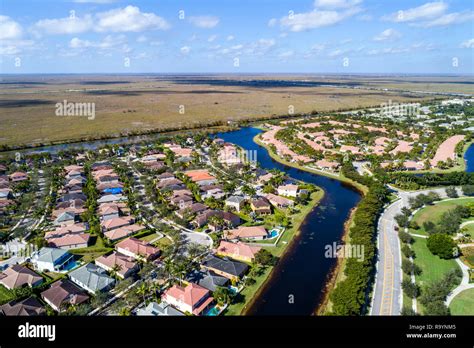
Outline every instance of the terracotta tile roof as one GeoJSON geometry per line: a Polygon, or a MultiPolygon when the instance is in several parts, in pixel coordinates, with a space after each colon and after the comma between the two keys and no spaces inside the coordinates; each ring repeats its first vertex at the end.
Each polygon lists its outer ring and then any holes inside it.
{"type": "Polygon", "coordinates": [[[241,238],[248,238],[265,237],[268,235],[267,231],[264,226],[242,226],[236,229],[226,231],[226,237],[230,239],[241,238]]]}
{"type": "Polygon", "coordinates": [[[254,258],[256,253],[261,249],[260,247],[252,246],[239,242],[235,243],[230,242],[226,241],[221,241],[217,249],[217,253],[222,255],[226,255],[230,257],[241,257],[250,259],[254,258]]]}
{"type": "Polygon", "coordinates": [[[30,269],[24,266],[18,265],[14,265],[4,270],[0,275],[0,283],[6,286],[7,288],[12,289],[21,287],[25,285],[33,286],[35,284],[43,280],[43,278],[39,275],[30,269]]]}

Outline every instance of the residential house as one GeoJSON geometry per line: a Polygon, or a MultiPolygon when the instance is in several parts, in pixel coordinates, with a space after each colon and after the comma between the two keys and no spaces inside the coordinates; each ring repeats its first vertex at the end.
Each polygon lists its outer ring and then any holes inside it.
{"type": "Polygon", "coordinates": [[[136,262],[134,258],[122,254],[114,251],[110,254],[105,256],[105,255],[100,257],[95,260],[95,264],[104,269],[110,272],[115,271],[120,278],[124,279],[130,276],[137,271],[138,267],[136,262]]]}
{"type": "Polygon", "coordinates": [[[19,182],[23,181],[28,180],[28,176],[27,173],[23,172],[15,172],[11,174],[10,173],[9,177],[12,182],[19,182]]]}
{"type": "Polygon", "coordinates": [[[228,278],[220,275],[209,270],[195,270],[187,275],[186,280],[192,283],[199,284],[198,285],[207,289],[212,292],[216,291],[220,287],[224,287],[228,286],[229,282],[230,282],[228,278]]]}
{"type": "Polygon", "coordinates": [[[225,200],[225,205],[234,209],[238,212],[242,209],[246,200],[244,197],[240,196],[231,196],[225,200]]]}
{"type": "Polygon", "coordinates": [[[25,299],[20,301],[12,301],[4,305],[0,306],[0,314],[7,316],[33,316],[46,315],[46,310],[36,298],[31,296],[31,297],[25,299]]]}
{"type": "Polygon", "coordinates": [[[132,225],[128,225],[117,228],[104,232],[104,236],[108,238],[111,242],[114,242],[129,236],[146,228],[142,225],[138,224],[130,224],[132,225]]]}
{"type": "Polygon", "coordinates": [[[68,275],[71,281],[72,281],[87,291],[92,294],[108,290],[115,284],[115,280],[106,274],[106,270],[92,263],[89,263],[75,270],[71,271],[68,275]]]}
{"type": "Polygon", "coordinates": [[[101,228],[103,232],[108,231],[121,227],[129,225],[131,225],[134,221],[133,217],[127,216],[129,217],[116,217],[104,220],[100,222],[101,228]]]}
{"type": "Polygon", "coordinates": [[[85,292],[70,281],[66,279],[62,279],[52,284],[50,288],[42,292],[41,296],[46,303],[51,306],[54,310],[58,312],[62,312],[67,305],[78,305],[88,301],[90,297],[85,292]]]}
{"type": "Polygon", "coordinates": [[[285,208],[294,206],[294,201],[290,199],[272,194],[270,193],[271,194],[266,194],[265,197],[272,205],[278,208],[285,208]]]}
{"type": "Polygon", "coordinates": [[[237,239],[241,239],[262,240],[268,237],[268,233],[264,226],[240,226],[239,228],[231,230],[225,231],[225,238],[230,240],[237,239]]]}
{"type": "Polygon", "coordinates": [[[151,302],[144,308],[137,310],[136,315],[139,316],[184,316],[184,314],[167,303],[163,301],[159,303],[155,302],[151,302]]]}
{"type": "Polygon", "coordinates": [[[247,271],[249,267],[247,264],[240,262],[221,258],[213,255],[209,255],[203,260],[202,265],[203,268],[212,271],[217,274],[225,277],[231,280],[237,280],[241,278],[247,271]]]}
{"type": "Polygon", "coordinates": [[[233,243],[226,241],[221,241],[216,251],[216,254],[219,255],[246,262],[253,262],[254,258],[256,254],[261,248],[256,246],[252,246],[239,242],[233,243]]]}
{"type": "Polygon", "coordinates": [[[70,264],[70,263],[74,262],[74,257],[70,253],[63,249],[46,247],[43,248],[33,254],[31,260],[37,270],[41,272],[47,271],[54,272],[60,272],[66,270],[70,264]]]}
{"type": "Polygon", "coordinates": [[[183,287],[176,284],[164,292],[162,296],[163,301],[173,306],[182,312],[187,313],[191,313],[198,316],[200,315],[213,304],[214,300],[210,295],[210,291],[196,284],[190,283],[183,287]]]}
{"type": "Polygon", "coordinates": [[[43,278],[35,272],[27,267],[16,264],[8,268],[1,273],[0,274],[0,283],[8,289],[10,290],[20,288],[25,286],[34,287],[39,285],[43,282],[43,278]]]}
{"type": "Polygon", "coordinates": [[[250,205],[253,212],[258,215],[266,215],[271,214],[271,206],[269,202],[264,198],[261,197],[256,199],[251,200],[251,204],[250,205]]]}
{"type": "Polygon", "coordinates": [[[157,248],[141,240],[132,237],[119,242],[116,246],[116,250],[121,253],[127,256],[130,256],[136,259],[141,259],[147,261],[152,260],[156,258],[160,255],[160,250],[157,248]]]}
{"type": "Polygon", "coordinates": [[[290,197],[297,197],[298,195],[298,186],[293,184],[290,184],[286,185],[282,185],[277,188],[278,195],[280,195],[290,197]]]}
{"type": "Polygon", "coordinates": [[[189,177],[192,181],[196,183],[200,186],[207,185],[211,185],[217,182],[217,179],[213,176],[211,175],[207,169],[200,169],[198,170],[193,170],[185,171],[184,174],[189,177]]]}

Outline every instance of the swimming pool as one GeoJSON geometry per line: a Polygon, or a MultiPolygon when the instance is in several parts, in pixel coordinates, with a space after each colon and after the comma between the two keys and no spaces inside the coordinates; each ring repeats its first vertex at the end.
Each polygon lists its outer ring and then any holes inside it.
{"type": "Polygon", "coordinates": [[[280,230],[275,228],[273,229],[269,232],[269,236],[268,239],[270,239],[274,238],[278,236],[280,231],[280,230]]]}
{"type": "Polygon", "coordinates": [[[66,271],[67,272],[72,270],[81,265],[80,264],[78,261],[74,260],[68,263],[63,267],[62,271],[66,271]]]}
{"type": "Polygon", "coordinates": [[[205,313],[205,316],[218,316],[220,312],[220,310],[216,307],[218,306],[215,306],[211,308],[205,313]]]}

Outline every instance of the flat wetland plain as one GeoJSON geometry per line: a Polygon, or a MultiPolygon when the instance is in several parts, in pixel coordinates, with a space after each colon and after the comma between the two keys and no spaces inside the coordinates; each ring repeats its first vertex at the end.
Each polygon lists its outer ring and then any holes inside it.
{"type": "Polygon", "coordinates": [[[205,126],[214,122],[249,120],[288,114],[289,107],[293,105],[295,113],[307,113],[313,111],[328,111],[380,105],[389,101],[412,102],[433,97],[437,95],[421,95],[414,91],[465,93],[474,94],[473,84],[468,77],[442,77],[331,75],[323,76],[305,75],[127,75],[4,75],[0,77],[0,121],[2,125],[0,133],[0,145],[17,146],[36,146],[44,144],[77,141],[96,138],[126,135],[130,133],[205,126]],[[84,116],[56,116],[56,103],[64,102],[95,103],[95,118],[91,120],[84,116]]]}

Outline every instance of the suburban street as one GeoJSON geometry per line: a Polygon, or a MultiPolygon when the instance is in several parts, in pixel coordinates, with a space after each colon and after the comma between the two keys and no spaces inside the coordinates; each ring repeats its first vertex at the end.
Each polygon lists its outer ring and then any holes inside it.
{"type": "Polygon", "coordinates": [[[395,229],[395,216],[400,213],[402,208],[409,206],[409,198],[414,197],[420,194],[426,194],[430,192],[435,192],[439,194],[441,198],[446,198],[445,188],[437,188],[411,192],[396,190],[399,199],[387,207],[379,219],[377,244],[378,250],[378,256],[376,266],[376,276],[371,308],[370,315],[400,315],[402,304],[402,292],[401,285],[402,277],[400,244],[397,232],[395,229]]]}

